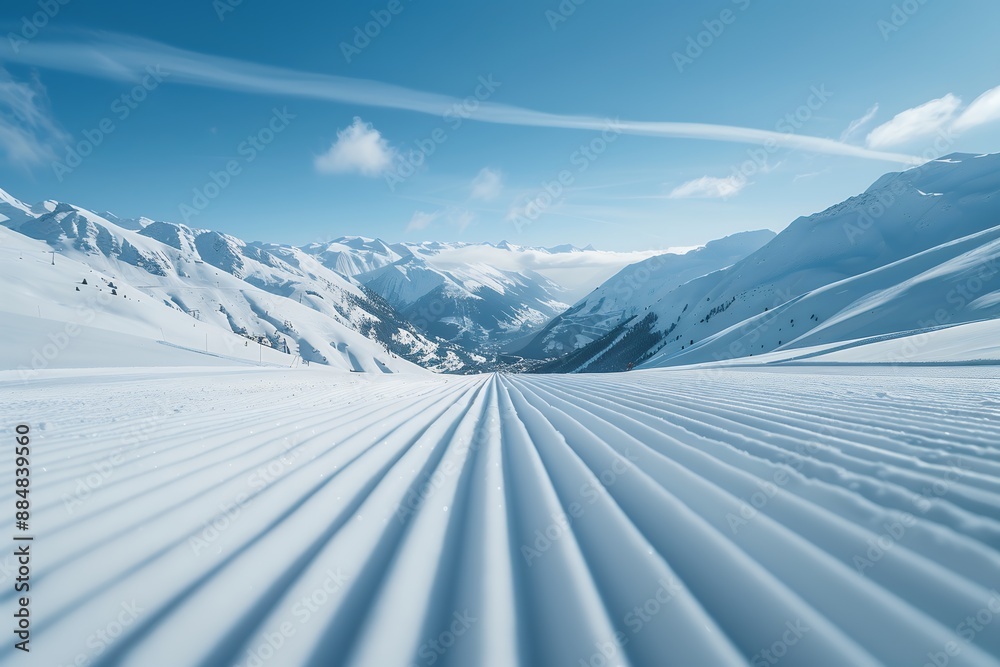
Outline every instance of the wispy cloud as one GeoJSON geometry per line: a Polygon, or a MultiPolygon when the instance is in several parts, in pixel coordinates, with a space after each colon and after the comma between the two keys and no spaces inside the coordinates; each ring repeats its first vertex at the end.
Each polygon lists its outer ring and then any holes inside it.
{"type": "Polygon", "coordinates": [[[503,177],[500,172],[489,168],[483,168],[477,175],[470,185],[470,197],[475,200],[491,201],[499,197],[503,190],[503,177]]]}
{"type": "Polygon", "coordinates": [[[668,198],[673,199],[706,198],[727,199],[740,193],[746,186],[748,182],[744,179],[737,176],[722,178],[706,176],[687,182],[673,189],[668,198]]]}
{"type": "Polygon", "coordinates": [[[988,91],[975,100],[971,104],[954,123],[953,129],[957,131],[964,131],[991,122],[1000,120],[1000,86],[988,91]]]}
{"type": "Polygon", "coordinates": [[[453,225],[460,231],[464,231],[475,219],[475,214],[471,211],[467,209],[457,209],[452,211],[449,217],[449,222],[453,225]]]}
{"type": "Polygon", "coordinates": [[[18,166],[31,167],[57,159],[56,151],[68,141],[68,136],[57,124],[50,115],[45,97],[44,90],[38,82],[26,83],[17,81],[4,69],[0,67],[0,149],[9,162],[18,166]]]}
{"type": "Polygon", "coordinates": [[[431,212],[416,211],[412,217],[406,228],[406,232],[420,231],[425,230],[437,221],[442,221],[456,228],[460,231],[464,231],[475,219],[475,213],[463,207],[455,206],[431,212]]]}
{"type": "Polygon", "coordinates": [[[409,232],[423,230],[430,226],[434,221],[440,217],[442,211],[430,212],[417,211],[413,215],[405,230],[409,232]]]}
{"type": "Polygon", "coordinates": [[[845,142],[849,140],[862,128],[872,121],[879,111],[879,104],[876,103],[861,117],[852,121],[847,128],[842,134],[840,140],[845,142]]]}
{"type": "MultiPolygon", "coordinates": [[[[438,116],[462,101],[456,98],[368,80],[303,72],[188,51],[146,40],[107,33],[78,33],[80,37],[58,40],[37,39],[15,51],[5,42],[0,42],[0,57],[9,61],[117,80],[137,81],[148,66],[158,65],[171,73],[171,82],[252,93],[302,97],[350,104],[399,109],[438,116]]],[[[901,163],[919,163],[919,158],[903,154],[884,152],[829,139],[743,127],[693,123],[616,120],[614,126],[620,133],[645,136],[687,138],[760,145],[771,141],[777,146],[811,152],[901,163]]],[[[609,119],[580,115],[555,114],[490,102],[482,102],[473,120],[486,123],[596,131],[605,131],[609,119]]]]}
{"type": "Polygon", "coordinates": [[[365,123],[361,118],[355,117],[352,125],[343,130],[338,130],[337,139],[325,153],[315,158],[315,165],[318,170],[325,173],[344,173],[355,172],[367,176],[377,176],[390,167],[395,155],[395,151],[376,129],[370,124],[365,123]]]}
{"type": "Polygon", "coordinates": [[[942,97],[899,113],[890,121],[875,128],[867,137],[868,147],[875,149],[883,149],[906,144],[914,140],[932,135],[947,126],[952,121],[962,104],[961,99],[950,93],[942,97]]]}
{"type": "Polygon", "coordinates": [[[831,168],[827,168],[822,170],[818,171],[803,173],[795,175],[792,182],[796,183],[802,180],[805,180],[817,177],[831,172],[831,168]]]}

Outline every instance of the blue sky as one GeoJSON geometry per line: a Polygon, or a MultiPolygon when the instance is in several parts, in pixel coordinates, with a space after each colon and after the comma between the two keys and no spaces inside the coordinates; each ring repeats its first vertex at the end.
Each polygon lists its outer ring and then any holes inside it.
{"type": "Polygon", "coordinates": [[[255,0],[184,0],[163,5],[38,0],[5,3],[0,53],[0,187],[27,201],[55,198],[126,217],[145,216],[229,232],[243,238],[302,244],[352,233],[394,240],[508,241],[525,245],[590,244],[608,250],[642,250],[695,244],[749,228],[777,229],[862,191],[879,176],[923,158],[951,152],[1000,151],[1000,53],[994,46],[1000,7],[992,1],[848,0],[837,3],[780,3],[746,0],[680,3],[579,0],[493,3],[407,0],[283,5],[255,0]]]}

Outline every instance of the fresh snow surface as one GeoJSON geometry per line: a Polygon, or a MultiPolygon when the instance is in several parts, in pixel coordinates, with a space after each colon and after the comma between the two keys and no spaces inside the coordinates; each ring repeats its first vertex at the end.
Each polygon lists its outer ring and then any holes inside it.
{"type": "MultiPolygon", "coordinates": [[[[0,645],[0,663],[13,665],[372,666],[784,665],[816,667],[942,664],[987,667],[1000,660],[1000,505],[1000,392],[993,368],[973,368],[654,370],[619,375],[518,377],[349,374],[315,366],[308,369],[45,370],[25,380],[15,371],[0,372],[0,404],[6,417],[32,425],[33,631],[30,655],[15,655],[11,640],[0,645]]],[[[14,558],[0,557],[2,608],[14,606],[14,558]]],[[[14,471],[9,462],[0,470],[5,506],[13,506],[14,471]]]]}
{"type": "Polygon", "coordinates": [[[809,365],[880,365],[887,366],[910,365],[987,365],[1000,366],[1000,320],[992,319],[983,321],[894,334],[794,349],[786,349],[747,359],[738,359],[687,366],[693,368],[752,366],[764,364],[809,365]]]}

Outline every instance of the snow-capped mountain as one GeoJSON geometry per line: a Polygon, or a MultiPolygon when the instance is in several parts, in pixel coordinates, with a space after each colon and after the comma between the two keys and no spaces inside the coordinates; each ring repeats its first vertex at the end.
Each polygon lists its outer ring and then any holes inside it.
{"type": "Polygon", "coordinates": [[[557,298],[562,290],[551,281],[536,273],[503,271],[484,264],[471,265],[446,271],[435,268],[416,253],[383,268],[358,276],[359,280],[384,297],[419,329],[435,336],[458,343],[471,350],[481,350],[503,344],[536,330],[569,306],[557,298]]]}
{"type": "Polygon", "coordinates": [[[738,234],[708,243],[703,247],[684,254],[662,254],[628,266],[565,312],[553,319],[524,346],[516,352],[529,358],[542,359],[562,356],[602,338],[623,321],[634,317],[664,295],[685,282],[732,265],[758,249],[775,237],[774,231],[763,230],[738,234]]]}
{"type": "Polygon", "coordinates": [[[478,370],[483,358],[425,335],[401,318],[388,303],[358,282],[328,268],[307,252],[292,247],[246,242],[227,234],[145,219],[127,221],[95,213],[66,203],[46,202],[31,208],[5,193],[0,198],[0,212],[6,219],[2,224],[17,233],[44,242],[52,251],[84,264],[114,282],[129,286],[125,292],[144,294],[166,307],[251,340],[258,340],[306,360],[359,370],[388,369],[397,355],[436,371],[478,370]]]}
{"type": "Polygon", "coordinates": [[[301,248],[304,252],[314,257],[324,266],[345,276],[353,277],[369,272],[395,262],[403,256],[380,240],[356,236],[352,237],[342,237],[328,243],[313,243],[301,248]]]}
{"type": "Polygon", "coordinates": [[[583,248],[567,245],[545,248],[530,248],[504,241],[497,243],[428,242],[388,244],[380,240],[361,237],[342,237],[327,243],[309,245],[302,248],[328,268],[355,279],[383,297],[420,331],[460,344],[468,350],[493,354],[497,351],[523,346],[524,340],[568,308],[567,297],[581,290],[589,291],[616,270],[650,254],[601,253],[590,246],[583,248]]]}
{"type": "Polygon", "coordinates": [[[671,289],[631,295],[631,313],[602,338],[545,367],[550,371],[604,371],[624,369],[630,364],[652,367],[731,359],[868,337],[893,336],[1000,316],[1000,156],[955,154],[905,172],[885,175],[864,193],[818,214],[797,220],[762,248],[728,268],[694,279],[671,289]]]}

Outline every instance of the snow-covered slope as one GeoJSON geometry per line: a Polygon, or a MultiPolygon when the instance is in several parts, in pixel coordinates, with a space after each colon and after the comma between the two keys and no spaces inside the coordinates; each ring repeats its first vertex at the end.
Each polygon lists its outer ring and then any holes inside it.
{"type": "Polygon", "coordinates": [[[676,287],[693,279],[730,266],[757,250],[775,237],[774,232],[763,230],[738,234],[708,243],[704,247],[682,254],[665,253],[626,267],[568,310],[552,320],[525,345],[518,353],[531,358],[542,359],[562,356],[602,338],[621,323],[645,311],[676,287]]]}
{"type": "MultiPolygon", "coordinates": [[[[874,667],[888,665],[1000,666],[1000,443],[1000,409],[994,373],[975,369],[830,370],[642,371],[613,376],[513,377],[339,375],[313,365],[310,369],[45,373],[26,382],[0,372],[0,405],[32,430],[31,654],[17,654],[10,639],[0,646],[0,663],[16,665],[315,667],[493,666],[874,667]]],[[[9,549],[0,558],[0,606],[15,610],[16,561],[9,549]]],[[[3,503],[13,507],[14,469],[11,463],[0,470],[3,503]]]]}
{"type": "MultiPolygon", "coordinates": [[[[416,372],[420,370],[346,324],[309,307],[262,290],[220,271],[200,284],[175,275],[160,276],[106,255],[66,251],[53,254],[51,246],[0,226],[0,277],[4,293],[0,308],[5,323],[0,352],[0,366],[26,373],[48,368],[150,365],[202,365],[223,363],[280,365],[288,367],[307,359],[344,370],[379,372],[416,372]]],[[[144,249],[141,257],[167,260],[144,249]]]]}
{"type": "Polygon", "coordinates": [[[861,344],[842,345],[808,360],[812,363],[845,363],[864,364],[879,363],[902,364],[970,364],[988,363],[1000,365],[1000,318],[915,333],[886,340],[866,340],[861,344]]]}
{"type": "Polygon", "coordinates": [[[646,313],[616,328],[602,339],[552,365],[551,370],[616,370],[641,361],[646,366],[677,365],[760,355],[776,349],[786,349],[1000,317],[1000,266],[1000,155],[975,156],[956,154],[909,171],[885,176],[864,193],[817,215],[799,219],[764,247],[733,266],[686,283],[657,298],[646,313]]]}
{"type": "Polygon", "coordinates": [[[798,348],[787,348],[754,357],[691,365],[686,368],[752,366],[764,364],[797,366],[912,365],[930,366],[981,365],[1000,365],[1000,318],[974,322],[926,328],[798,348]]]}
{"type": "Polygon", "coordinates": [[[399,356],[436,371],[475,371],[481,359],[443,341],[430,338],[405,321],[389,304],[354,280],[329,269],[310,254],[296,248],[248,242],[214,231],[191,229],[185,225],[144,219],[118,222],[63,202],[41,207],[25,207],[7,194],[3,199],[4,225],[22,235],[45,242],[48,247],[109,277],[128,284],[157,301],[214,326],[284,349],[309,361],[366,370],[399,356]]]}

